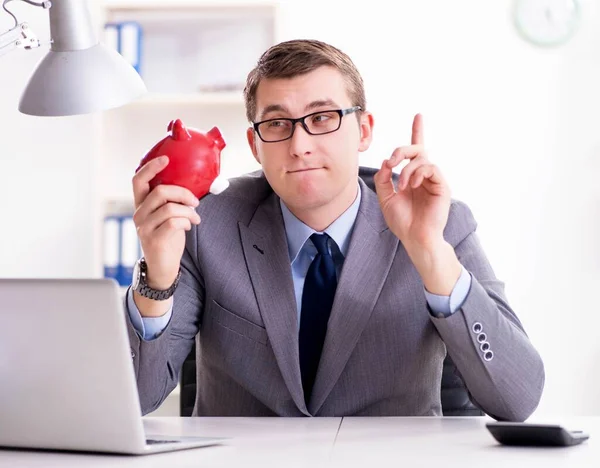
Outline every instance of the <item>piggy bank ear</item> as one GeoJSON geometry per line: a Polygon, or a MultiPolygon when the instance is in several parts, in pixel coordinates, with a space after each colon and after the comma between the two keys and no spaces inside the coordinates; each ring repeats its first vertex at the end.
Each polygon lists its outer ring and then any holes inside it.
{"type": "Polygon", "coordinates": [[[222,136],[222,135],[217,127],[213,127],[212,129],[207,132],[207,136],[213,141],[219,151],[223,150],[225,148],[226,144],[222,136]]]}

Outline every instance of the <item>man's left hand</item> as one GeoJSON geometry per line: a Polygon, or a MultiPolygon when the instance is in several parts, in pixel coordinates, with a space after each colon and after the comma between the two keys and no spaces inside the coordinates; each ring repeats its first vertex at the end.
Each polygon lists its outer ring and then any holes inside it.
{"type": "Polygon", "coordinates": [[[404,245],[416,248],[429,248],[443,241],[443,231],[447,222],[450,204],[450,190],[439,169],[428,160],[424,147],[423,132],[423,120],[421,115],[417,114],[413,121],[411,145],[396,148],[389,159],[385,160],[375,176],[375,185],[381,208],[388,226],[404,245]],[[397,191],[392,180],[392,170],[406,160],[410,160],[400,173],[397,191]]]}
{"type": "Polygon", "coordinates": [[[451,199],[449,187],[438,168],[429,162],[424,148],[422,115],[417,114],[413,121],[411,145],[397,148],[389,159],[384,161],[381,168],[374,177],[375,185],[380,205],[388,227],[399,238],[420,275],[427,290],[434,294],[449,296],[460,274],[462,268],[451,245],[444,240],[443,232],[448,220],[451,199]],[[392,169],[406,160],[410,160],[400,173],[397,191],[392,180],[392,169]]]}

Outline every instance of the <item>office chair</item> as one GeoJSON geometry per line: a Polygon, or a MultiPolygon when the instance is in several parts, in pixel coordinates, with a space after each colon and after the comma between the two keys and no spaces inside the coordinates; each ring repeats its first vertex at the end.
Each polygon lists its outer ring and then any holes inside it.
{"type": "Polygon", "coordinates": [[[196,394],[196,360],[195,356],[196,350],[196,345],[195,342],[189,354],[186,358],[182,366],[179,379],[180,389],[180,416],[191,416],[194,407],[196,394]]]}
{"type": "MultiPolygon", "coordinates": [[[[483,416],[484,414],[479,408],[472,403],[471,399],[462,379],[458,373],[456,367],[448,355],[444,361],[443,366],[441,390],[442,411],[444,416],[483,416]]],[[[188,357],[184,361],[180,375],[180,416],[191,416],[194,407],[196,394],[196,376],[195,343],[188,357]]]]}
{"type": "Polygon", "coordinates": [[[443,363],[441,387],[441,394],[442,412],[444,416],[483,416],[485,413],[471,401],[471,397],[458,370],[448,354],[443,363]]]}

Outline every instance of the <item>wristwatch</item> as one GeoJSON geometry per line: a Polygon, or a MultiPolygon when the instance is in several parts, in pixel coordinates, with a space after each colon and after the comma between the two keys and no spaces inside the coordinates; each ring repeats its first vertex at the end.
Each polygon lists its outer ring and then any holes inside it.
{"type": "Polygon", "coordinates": [[[132,285],[133,290],[144,297],[155,300],[165,300],[169,298],[173,295],[181,277],[181,271],[180,269],[173,284],[167,290],[159,290],[151,288],[147,283],[147,265],[144,257],[142,257],[135,263],[133,272],[132,285]]]}

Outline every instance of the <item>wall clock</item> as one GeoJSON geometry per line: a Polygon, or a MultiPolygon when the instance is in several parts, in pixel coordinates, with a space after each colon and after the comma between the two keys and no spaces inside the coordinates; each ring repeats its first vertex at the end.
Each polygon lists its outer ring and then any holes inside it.
{"type": "Polygon", "coordinates": [[[552,47],[564,44],[575,34],[579,26],[581,18],[581,5],[580,0],[514,0],[513,19],[518,32],[524,39],[537,46],[552,47]]]}

